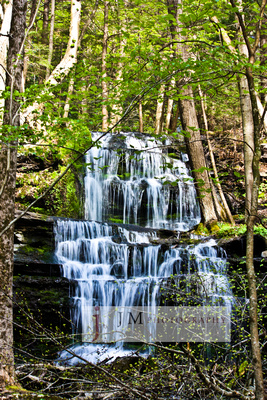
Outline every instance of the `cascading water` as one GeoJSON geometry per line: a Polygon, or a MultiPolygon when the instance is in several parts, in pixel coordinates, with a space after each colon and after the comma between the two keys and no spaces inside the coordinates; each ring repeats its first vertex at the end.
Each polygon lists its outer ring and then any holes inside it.
{"type": "MultiPolygon", "coordinates": [[[[124,224],[138,224],[146,227],[174,229],[178,231],[187,231],[200,221],[200,213],[193,184],[188,170],[182,161],[169,158],[148,138],[138,139],[132,134],[127,134],[124,143],[124,148],[120,155],[114,149],[113,137],[109,134],[102,143],[100,148],[94,148],[87,153],[86,162],[88,166],[85,181],[85,211],[86,221],[58,220],[55,225],[56,253],[58,260],[63,265],[63,276],[73,281],[71,294],[73,303],[71,318],[81,344],[75,346],[75,353],[95,363],[107,357],[105,346],[86,343],[93,340],[92,331],[95,324],[95,314],[97,307],[139,306],[152,308],[160,302],[160,290],[162,283],[172,277],[176,277],[176,283],[183,277],[198,276],[197,294],[205,304],[213,304],[217,299],[227,307],[231,307],[231,291],[225,274],[226,264],[225,255],[218,251],[214,240],[194,246],[173,247],[166,250],[166,246],[151,244],[150,240],[155,238],[156,230],[143,229],[143,232],[116,224],[108,224],[109,221],[120,221],[124,224]]],[[[110,322],[106,321],[105,330],[116,329],[110,322]]],[[[70,358],[67,352],[62,352],[59,359],[70,358]]],[[[117,346],[116,356],[123,345],[121,341],[117,346]]],[[[73,358],[68,363],[75,363],[80,360],[73,358]]],[[[109,354],[116,351],[109,346],[109,354]]],[[[191,283],[186,286],[189,291],[191,283]]]]}
{"type": "Polygon", "coordinates": [[[180,160],[172,159],[162,152],[161,148],[162,144],[157,144],[155,140],[151,141],[151,138],[144,137],[138,140],[133,134],[127,134],[124,140],[124,149],[115,151],[111,149],[115,145],[113,136],[107,136],[103,142],[101,148],[94,148],[87,153],[86,162],[88,166],[85,181],[85,218],[89,220],[104,221],[115,219],[123,223],[130,223],[155,228],[175,229],[179,231],[187,230],[199,223],[200,219],[200,212],[193,182],[185,163],[180,160]]]}

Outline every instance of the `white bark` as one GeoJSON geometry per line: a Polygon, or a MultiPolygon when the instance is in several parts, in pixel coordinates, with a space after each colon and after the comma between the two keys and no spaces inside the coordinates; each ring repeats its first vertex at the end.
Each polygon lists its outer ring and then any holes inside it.
{"type": "MultiPolygon", "coordinates": [[[[117,68],[118,72],[116,78],[116,89],[115,87],[116,93],[114,97],[115,102],[116,103],[112,105],[111,124],[111,126],[113,126],[118,123],[122,115],[123,111],[122,104],[121,106],[120,99],[120,89],[122,81],[123,66],[124,66],[123,62],[121,61],[118,64],[117,68]]],[[[120,44],[120,54],[121,60],[124,54],[124,48],[126,44],[126,40],[122,40],[120,44]]]]}
{"type": "Polygon", "coordinates": [[[58,81],[62,81],[64,77],[68,74],[71,68],[73,67],[77,60],[77,55],[79,34],[79,30],[81,14],[81,0],[72,0],[71,5],[71,19],[69,40],[65,54],[61,61],[53,71],[49,77],[46,82],[48,84],[57,85],[58,81]]]}
{"type": "MultiPolygon", "coordinates": [[[[53,71],[49,77],[45,82],[49,85],[56,85],[61,82],[75,64],[77,60],[78,43],[79,35],[79,30],[81,14],[81,1],[77,0],[71,0],[71,19],[69,35],[69,39],[66,51],[64,56],[60,62],[53,71]]],[[[34,112],[42,113],[43,105],[36,102],[31,106],[30,106],[23,112],[22,117],[22,122],[27,121],[31,127],[36,129],[41,130],[41,124],[37,121],[35,124],[34,120],[35,116],[34,112]]]]}
{"type": "Polygon", "coordinates": [[[72,77],[69,83],[68,92],[64,108],[64,111],[63,118],[67,119],[69,114],[71,98],[72,92],[73,94],[74,86],[74,80],[72,77]]]}
{"type": "Polygon", "coordinates": [[[162,117],[163,110],[164,98],[165,85],[161,85],[159,90],[159,94],[158,96],[156,113],[155,130],[155,134],[157,134],[157,135],[161,133],[162,117]]]}
{"type": "MultiPolygon", "coordinates": [[[[174,101],[173,100],[172,98],[168,98],[167,108],[166,115],[166,122],[165,131],[167,135],[169,133],[171,117],[173,106],[174,101]]],[[[170,83],[170,89],[173,89],[175,86],[175,79],[173,78],[170,83]]]]}
{"type": "Polygon", "coordinates": [[[143,133],[144,129],[143,120],[143,113],[142,102],[143,101],[139,100],[138,115],[139,113],[139,132],[142,133],[143,133]]]}
{"type": "MultiPolygon", "coordinates": [[[[262,117],[262,116],[264,112],[264,108],[260,99],[259,95],[256,92],[256,97],[258,109],[261,117],[262,117]]],[[[264,118],[263,123],[265,131],[266,133],[267,131],[267,114],[266,112],[264,118]]]]}
{"type": "MultiPolygon", "coordinates": [[[[240,103],[242,118],[243,135],[244,145],[244,162],[245,176],[246,198],[245,206],[246,210],[246,215],[249,215],[251,211],[252,196],[253,186],[253,167],[254,145],[254,128],[253,113],[249,89],[248,81],[246,75],[242,74],[239,81],[240,103]]],[[[240,28],[239,37],[239,45],[238,45],[240,54],[246,57],[246,59],[249,59],[248,49],[246,45],[243,40],[241,29],[240,28]]],[[[237,2],[240,8],[242,8],[242,1],[238,0],[237,2]]]]}

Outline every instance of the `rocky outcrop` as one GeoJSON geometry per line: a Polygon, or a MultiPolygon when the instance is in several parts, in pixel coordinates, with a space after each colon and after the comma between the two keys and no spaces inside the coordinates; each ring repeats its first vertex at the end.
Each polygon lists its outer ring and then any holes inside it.
{"type": "MultiPolygon", "coordinates": [[[[53,341],[48,341],[46,337],[48,330],[59,333],[61,328],[65,335],[70,334],[72,330],[71,324],[69,320],[70,314],[69,281],[61,276],[60,266],[55,259],[54,252],[53,218],[30,212],[18,220],[15,225],[14,250],[14,282],[13,286],[14,300],[14,334],[16,353],[17,358],[24,357],[30,357],[31,351],[36,356],[45,354],[49,357],[56,358],[56,354],[58,350],[57,346],[53,346],[53,341]],[[24,352],[27,347],[27,353],[24,352]]],[[[17,217],[20,212],[16,212],[17,217]]]]}
{"type": "MultiPolygon", "coordinates": [[[[59,267],[56,261],[54,254],[53,218],[44,216],[40,214],[28,212],[28,213],[16,221],[15,225],[14,246],[14,260],[15,274],[38,275],[38,274],[45,275],[47,269],[47,275],[51,275],[52,271],[57,276],[59,276],[59,267]],[[35,265],[37,269],[35,272],[35,265]]],[[[20,212],[18,211],[15,216],[19,216],[20,212]]]]}
{"type": "MultiPolygon", "coordinates": [[[[220,239],[217,244],[222,247],[226,251],[229,265],[229,270],[234,269],[241,267],[245,272],[245,265],[246,243],[246,235],[241,235],[243,236],[224,239],[220,239]]],[[[257,272],[262,272],[267,271],[267,259],[263,258],[262,254],[267,248],[267,240],[263,237],[259,235],[254,235],[254,265],[257,272]]]]}

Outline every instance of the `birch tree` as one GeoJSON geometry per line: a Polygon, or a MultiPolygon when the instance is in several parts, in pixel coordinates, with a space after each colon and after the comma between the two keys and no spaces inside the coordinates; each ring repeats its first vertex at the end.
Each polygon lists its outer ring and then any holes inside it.
{"type": "Polygon", "coordinates": [[[155,134],[158,135],[162,132],[162,121],[163,117],[164,99],[165,90],[165,86],[164,84],[160,86],[159,91],[157,102],[156,112],[155,121],[155,134]]]}
{"type": "MultiPolygon", "coordinates": [[[[64,56],[58,65],[54,69],[46,81],[47,86],[55,86],[59,83],[66,77],[77,61],[79,32],[81,15],[81,0],[71,0],[71,17],[69,33],[69,38],[66,50],[64,56]]],[[[41,130],[42,128],[40,121],[38,121],[38,115],[41,115],[43,108],[43,103],[35,101],[33,105],[30,106],[25,109],[22,115],[22,122],[27,122],[32,128],[36,129],[41,130]]]]}

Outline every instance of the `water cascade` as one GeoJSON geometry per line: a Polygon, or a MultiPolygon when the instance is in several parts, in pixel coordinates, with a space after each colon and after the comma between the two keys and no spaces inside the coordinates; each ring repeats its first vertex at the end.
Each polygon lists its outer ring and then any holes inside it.
{"type": "MultiPolygon", "coordinates": [[[[184,162],[170,157],[162,151],[162,147],[148,137],[137,138],[134,134],[127,134],[123,140],[123,148],[118,149],[118,143],[122,146],[116,135],[107,135],[101,143],[101,147],[95,147],[89,151],[86,157],[87,170],[85,178],[85,221],[59,220],[55,223],[56,253],[58,260],[62,265],[63,275],[71,281],[71,295],[72,301],[71,316],[79,342],[73,348],[75,353],[93,362],[99,361],[124,351],[122,341],[113,346],[92,344],[92,329],[95,325],[95,315],[97,307],[112,307],[125,306],[154,307],[162,301],[162,288],[167,287],[170,279],[176,279],[176,286],[185,287],[185,293],[196,287],[195,295],[202,303],[213,304],[218,301],[230,309],[232,296],[226,274],[226,258],[222,250],[218,249],[214,240],[196,245],[181,245],[169,246],[154,243],[159,229],[175,230],[176,236],[181,231],[187,231],[200,222],[200,212],[192,179],[184,162]]],[[[66,352],[61,352],[60,360],[69,359],[70,365],[79,361],[66,352]]],[[[108,322],[104,325],[108,330],[117,328],[108,322]]]]}

